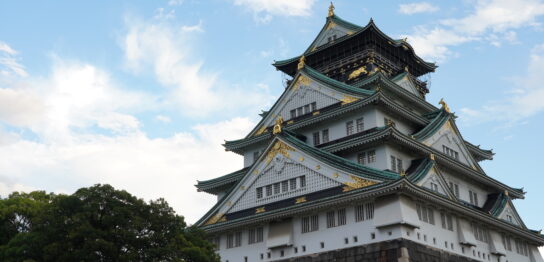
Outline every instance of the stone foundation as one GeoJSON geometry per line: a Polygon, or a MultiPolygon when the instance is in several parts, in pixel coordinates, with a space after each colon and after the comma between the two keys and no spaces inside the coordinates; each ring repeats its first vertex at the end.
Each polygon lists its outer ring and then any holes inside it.
{"type": "Polygon", "coordinates": [[[478,261],[469,258],[460,256],[404,239],[388,241],[383,242],[343,249],[304,256],[277,261],[284,262],[372,262],[473,262],[478,261]]]}

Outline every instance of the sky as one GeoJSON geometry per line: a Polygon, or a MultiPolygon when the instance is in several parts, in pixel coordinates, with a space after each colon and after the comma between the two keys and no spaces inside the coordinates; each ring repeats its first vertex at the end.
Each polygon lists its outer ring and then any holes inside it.
{"type": "MultiPolygon", "coordinates": [[[[300,55],[313,40],[325,22],[329,2],[312,0],[233,0],[97,1],[22,1],[0,1],[0,195],[5,197],[12,191],[45,190],[60,193],[73,193],[76,189],[99,183],[107,183],[145,199],[164,198],[192,224],[213,205],[216,196],[196,192],[195,181],[210,179],[243,168],[242,157],[223,150],[222,142],[244,137],[259,120],[258,113],[269,108],[282,92],[285,75],[274,69],[271,62],[300,55]]],[[[526,199],[513,202],[529,228],[543,229],[544,172],[538,168],[542,159],[544,116],[544,0],[475,0],[430,2],[410,1],[339,1],[334,2],[337,16],[363,26],[372,18],[381,30],[395,39],[406,37],[421,57],[439,65],[435,73],[425,76],[431,91],[426,100],[435,105],[443,97],[458,117],[457,122],[465,139],[496,153],[493,161],[483,161],[482,165],[487,174],[513,187],[524,187],[526,199]]]]}

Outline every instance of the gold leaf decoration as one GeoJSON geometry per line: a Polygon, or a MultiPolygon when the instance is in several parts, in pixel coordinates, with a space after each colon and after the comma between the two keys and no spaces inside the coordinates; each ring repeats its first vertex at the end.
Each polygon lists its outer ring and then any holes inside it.
{"type": "Polygon", "coordinates": [[[265,208],[266,207],[259,207],[261,208],[257,208],[255,213],[257,214],[262,213],[266,211],[265,208]]]}
{"type": "Polygon", "coordinates": [[[226,221],[226,218],[223,213],[218,213],[209,219],[205,224],[205,225],[209,225],[214,224],[218,222],[222,222],[226,221]]]}
{"type": "Polygon", "coordinates": [[[307,201],[305,197],[299,197],[301,198],[297,198],[295,201],[295,204],[303,203],[307,201]]]}
{"type": "Polygon", "coordinates": [[[350,175],[350,177],[353,182],[346,182],[344,183],[343,192],[347,192],[352,190],[370,186],[378,183],[373,181],[368,180],[352,175],[350,175]]]}
{"type": "Polygon", "coordinates": [[[293,88],[294,90],[298,90],[301,86],[309,86],[311,82],[310,78],[307,77],[303,75],[300,75],[297,79],[297,80],[293,88]]]}
{"type": "Polygon", "coordinates": [[[267,127],[265,126],[261,127],[255,134],[255,136],[261,135],[262,134],[267,131],[267,127]]]}
{"type": "Polygon", "coordinates": [[[349,76],[348,75],[348,80],[350,80],[356,78],[362,74],[368,74],[368,71],[366,69],[366,65],[365,65],[351,72],[349,76]]]}
{"type": "Polygon", "coordinates": [[[358,98],[350,96],[346,96],[346,95],[341,99],[342,105],[343,105],[351,103],[359,100],[358,98]]]}
{"type": "Polygon", "coordinates": [[[266,160],[267,164],[271,162],[274,157],[278,154],[282,154],[284,157],[289,158],[289,151],[294,152],[295,150],[291,147],[284,143],[280,141],[277,141],[268,152],[266,158],[266,160]]]}

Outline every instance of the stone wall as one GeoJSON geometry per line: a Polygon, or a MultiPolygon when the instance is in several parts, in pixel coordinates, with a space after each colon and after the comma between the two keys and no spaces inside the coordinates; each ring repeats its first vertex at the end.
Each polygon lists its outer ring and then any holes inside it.
{"type": "Polygon", "coordinates": [[[326,252],[277,261],[284,262],[373,262],[473,262],[478,261],[469,258],[460,256],[453,254],[404,239],[399,240],[386,241],[378,243],[326,252]]]}

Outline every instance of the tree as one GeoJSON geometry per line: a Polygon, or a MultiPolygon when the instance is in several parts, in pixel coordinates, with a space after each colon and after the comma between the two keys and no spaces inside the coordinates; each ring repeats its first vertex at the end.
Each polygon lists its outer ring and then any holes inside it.
{"type": "Polygon", "coordinates": [[[71,195],[47,195],[43,192],[33,192],[29,194],[12,194],[9,198],[0,200],[0,261],[22,261],[26,260],[45,261],[204,261],[219,261],[218,256],[214,253],[212,244],[207,241],[204,232],[196,228],[186,226],[183,217],[177,215],[163,198],[147,203],[123,190],[116,190],[108,185],[96,185],[92,187],[80,189],[71,195]]]}

